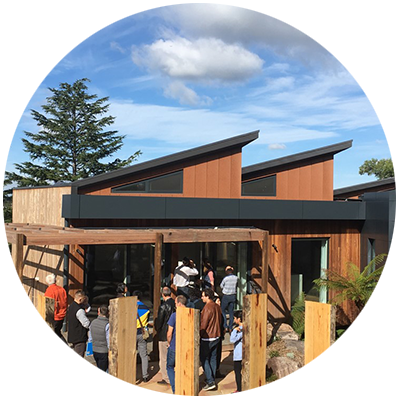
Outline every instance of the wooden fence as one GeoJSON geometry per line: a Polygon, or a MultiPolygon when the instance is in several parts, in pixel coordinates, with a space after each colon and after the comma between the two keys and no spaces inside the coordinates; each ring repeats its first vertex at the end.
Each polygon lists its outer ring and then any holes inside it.
{"type": "Polygon", "coordinates": [[[315,302],[307,301],[305,303],[305,347],[304,360],[306,365],[317,357],[323,352],[328,349],[335,339],[335,324],[336,326],[335,317],[335,309],[332,305],[315,302]]]}

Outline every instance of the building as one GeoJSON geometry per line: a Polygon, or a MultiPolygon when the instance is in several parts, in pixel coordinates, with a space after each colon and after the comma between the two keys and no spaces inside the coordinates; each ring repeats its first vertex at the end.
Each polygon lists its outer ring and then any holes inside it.
{"type": "MultiPolygon", "coordinates": [[[[270,316],[279,320],[286,320],[296,296],[304,290],[310,300],[327,301],[329,294],[315,291],[313,283],[328,268],[342,273],[348,261],[363,266],[376,254],[388,253],[394,224],[395,202],[394,178],[379,187],[377,183],[349,188],[333,190],[334,156],[343,151],[350,151],[352,140],[242,168],[242,151],[245,146],[259,137],[256,131],[146,162],[138,163],[123,169],[70,183],[48,187],[15,189],[13,195],[13,224],[8,228],[26,235],[25,244],[23,282],[29,295],[34,298],[36,292],[45,292],[44,277],[50,270],[62,277],[71,295],[79,288],[87,290],[93,303],[103,302],[114,296],[116,284],[125,281],[131,290],[140,289],[155,308],[159,302],[158,287],[163,283],[169,284],[175,265],[186,255],[199,265],[207,257],[217,270],[217,282],[223,278],[226,264],[233,265],[239,277],[238,308],[251,280],[263,290],[268,287],[270,316]],[[157,233],[164,238],[157,244],[154,238],[157,233]],[[34,230],[36,240],[28,241],[34,230]],[[74,233],[75,240],[66,239],[74,233]]],[[[350,305],[346,305],[343,312],[351,320],[352,310],[350,305]]]]}

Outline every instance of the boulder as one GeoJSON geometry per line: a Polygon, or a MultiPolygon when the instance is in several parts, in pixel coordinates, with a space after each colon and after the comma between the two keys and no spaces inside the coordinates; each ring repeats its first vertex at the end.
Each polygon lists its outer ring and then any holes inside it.
{"type": "Polygon", "coordinates": [[[299,363],[291,359],[284,357],[273,357],[275,358],[270,358],[268,361],[267,368],[272,370],[272,373],[279,379],[284,377],[299,369],[302,366],[299,363]]]}

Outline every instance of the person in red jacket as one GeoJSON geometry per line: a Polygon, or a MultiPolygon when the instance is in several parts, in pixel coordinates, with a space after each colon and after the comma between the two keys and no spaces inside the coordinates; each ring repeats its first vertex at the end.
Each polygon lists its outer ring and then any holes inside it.
{"type": "Polygon", "coordinates": [[[61,287],[56,284],[56,276],[53,274],[51,274],[46,277],[46,283],[49,285],[45,292],[45,297],[54,298],[54,323],[53,327],[56,334],[65,342],[65,340],[61,332],[62,327],[64,319],[66,315],[67,309],[67,295],[65,289],[61,287]]]}

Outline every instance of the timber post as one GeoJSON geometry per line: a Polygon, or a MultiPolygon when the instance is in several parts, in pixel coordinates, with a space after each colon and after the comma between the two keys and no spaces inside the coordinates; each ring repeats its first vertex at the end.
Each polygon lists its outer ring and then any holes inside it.
{"type": "Polygon", "coordinates": [[[200,343],[199,329],[200,319],[199,310],[191,308],[181,307],[177,307],[176,332],[176,346],[175,381],[175,394],[180,395],[197,396],[199,392],[199,377],[200,357],[199,353],[200,343]]]}
{"type": "Polygon", "coordinates": [[[305,304],[305,351],[304,358],[305,364],[309,363],[330,347],[335,340],[336,322],[336,313],[335,307],[329,304],[325,304],[316,302],[306,301],[305,304]]]}
{"type": "MultiPolygon", "coordinates": [[[[155,321],[157,317],[159,307],[161,303],[161,295],[160,291],[161,285],[162,256],[163,238],[163,233],[156,233],[155,247],[154,256],[154,270],[153,293],[153,321],[155,321]]],[[[154,325],[153,330],[153,357],[158,360],[158,336],[154,325]]]]}
{"type": "Polygon", "coordinates": [[[270,232],[266,231],[263,233],[262,248],[261,246],[262,256],[261,281],[261,289],[263,293],[267,293],[268,291],[268,280],[269,258],[269,233],[270,232]]]}
{"type": "Polygon", "coordinates": [[[12,243],[12,258],[15,270],[15,279],[16,285],[15,289],[16,303],[15,309],[16,313],[16,341],[15,345],[16,353],[16,381],[17,383],[21,381],[21,346],[22,324],[22,284],[24,268],[24,240],[25,238],[23,234],[17,233],[15,242],[12,243]]]}
{"type": "Polygon", "coordinates": [[[242,373],[242,391],[247,390],[262,386],[266,383],[267,349],[267,293],[255,294],[244,296],[243,313],[243,340],[242,373]]]}
{"type": "Polygon", "coordinates": [[[373,358],[372,377],[374,396],[384,396],[384,360],[385,356],[384,347],[384,292],[383,290],[379,292],[375,292],[372,296],[372,344],[373,358]]]}
{"type": "Polygon", "coordinates": [[[54,304],[54,299],[39,294],[37,302],[37,319],[36,342],[36,396],[53,396],[54,386],[54,304]]]}
{"type": "Polygon", "coordinates": [[[110,314],[109,319],[110,329],[109,344],[110,342],[109,359],[109,373],[113,376],[132,384],[136,383],[136,352],[137,322],[137,296],[110,299],[110,314]]]}

